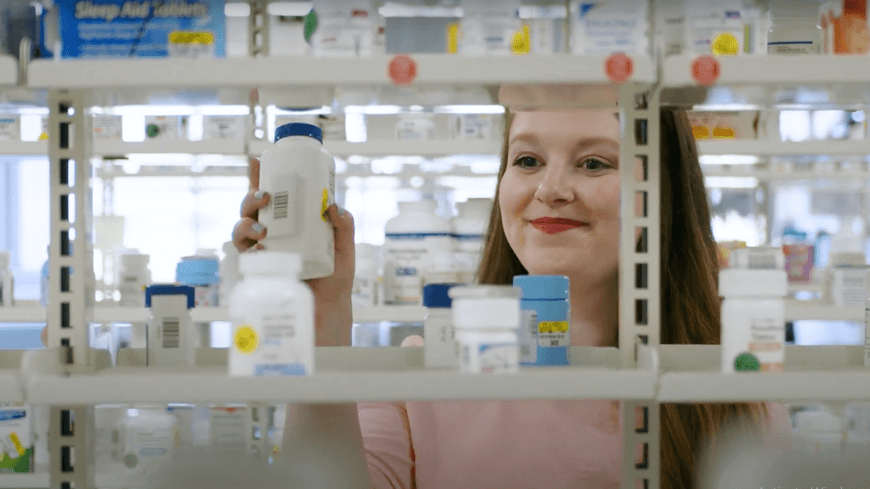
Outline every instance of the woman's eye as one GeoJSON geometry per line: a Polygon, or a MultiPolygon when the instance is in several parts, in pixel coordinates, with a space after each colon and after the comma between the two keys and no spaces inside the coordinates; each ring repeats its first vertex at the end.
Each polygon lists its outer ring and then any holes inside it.
{"type": "Polygon", "coordinates": [[[514,166],[517,166],[521,168],[533,168],[539,166],[539,162],[536,158],[529,156],[521,156],[514,161],[514,166]]]}
{"type": "Polygon", "coordinates": [[[611,167],[612,166],[598,159],[592,158],[584,160],[581,166],[586,170],[595,171],[600,171],[611,167]]]}

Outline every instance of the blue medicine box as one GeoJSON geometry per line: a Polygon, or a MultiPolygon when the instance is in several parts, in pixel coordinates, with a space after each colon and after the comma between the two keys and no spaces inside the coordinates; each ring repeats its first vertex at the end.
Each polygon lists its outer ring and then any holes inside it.
{"type": "MultiPolygon", "coordinates": [[[[225,27],[224,0],[55,0],[56,15],[42,15],[45,31],[51,32],[54,28],[62,46],[61,58],[149,58],[153,57],[206,58],[225,56],[225,27]]],[[[47,33],[42,41],[55,37],[47,33]]],[[[50,51],[55,47],[47,44],[46,49],[50,51]]]]}

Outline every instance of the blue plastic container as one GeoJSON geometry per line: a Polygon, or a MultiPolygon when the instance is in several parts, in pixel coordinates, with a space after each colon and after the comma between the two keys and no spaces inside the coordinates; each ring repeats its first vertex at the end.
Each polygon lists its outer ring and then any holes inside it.
{"type": "Polygon", "coordinates": [[[536,315],[537,328],[533,329],[535,336],[532,340],[537,344],[536,353],[536,360],[532,362],[521,362],[522,365],[533,366],[565,366],[569,365],[570,330],[569,325],[569,279],[564,276],[546,276],[524,275],[514,277],[513,284],[522,289],[521,307],[523,311],[533,311],[536,315]]]}
{"type": "Polygon", "coordinates": [[[195,287],[195,302],[197,307],[218,307],[220,278],[219,274],[219,259],[210,257],[193,256],[184,258],[176,266],[176,283],[195,287]]]}

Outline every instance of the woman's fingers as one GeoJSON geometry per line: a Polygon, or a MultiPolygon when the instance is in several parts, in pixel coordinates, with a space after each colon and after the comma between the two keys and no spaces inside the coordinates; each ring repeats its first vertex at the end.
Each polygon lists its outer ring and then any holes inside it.
{"type": "Polygon", "coordinates": [[[233,243],[237,250],[244,251],[256,245],[258,249],[263,249],[262,245],[258,245],[259,241],[266,237],[267,231],[264,226],[253,219],[249,218],[242,218],[236,225],[233,231],[233,243]]]}
{"type": "Polygon", "coordinates": [[[258,210],[268,206],[271,197],[263,191],[256,190],[248,193],[243,200],[240,212],[240,217],[245,218],[250,218],[256,220],[258,217],[258,210]]]}

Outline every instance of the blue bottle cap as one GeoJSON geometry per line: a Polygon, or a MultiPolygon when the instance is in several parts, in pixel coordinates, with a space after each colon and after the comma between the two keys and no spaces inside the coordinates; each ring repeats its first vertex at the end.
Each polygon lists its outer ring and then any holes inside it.
{"type": "Polygon", "coordinates": [[[452,305],[452,299],[448,296],[448,291],[458,284],[429,284],[424,286],[423,291],[423,306],[429,308],[450,308],[452,305]]]}
{"type": "Polygon", "coordinates": [[[567,299],[569,296],[569,277],[560,276],[520,275],[514,277],[513,282],[514,286],[519,286],[523,291],[522,300],[554,300],[567,299]]]}
{"type": "Polygon", "coordinates": [[[275,142],[277,142],[284,137],[297,136],[305,136],[313,138],[322,143],[322,131],[318,126],[305,123],[289,123],[277,127],[275,133],[275,142]]]}
{"type": "Polygon", "coordinates": [[[187,308],[190,309],[194,308],[195,304],[195,291],[193,287],[185,285],[165,284],[157,284],[146,287],[145,294],[146,292],[145,306],[149,308],[151,307],[151,296],[170,295],[187,295],[187,308]]]}
{"type": "Polygon", "coordinates": [[[218,260],[209,258],[186,258],[177,264],[176,271],[176,282],[187,285],[203,285],[208,286],[219,282],[219,277],[218,272],[219,268],[219,264],[218,260]]]}

